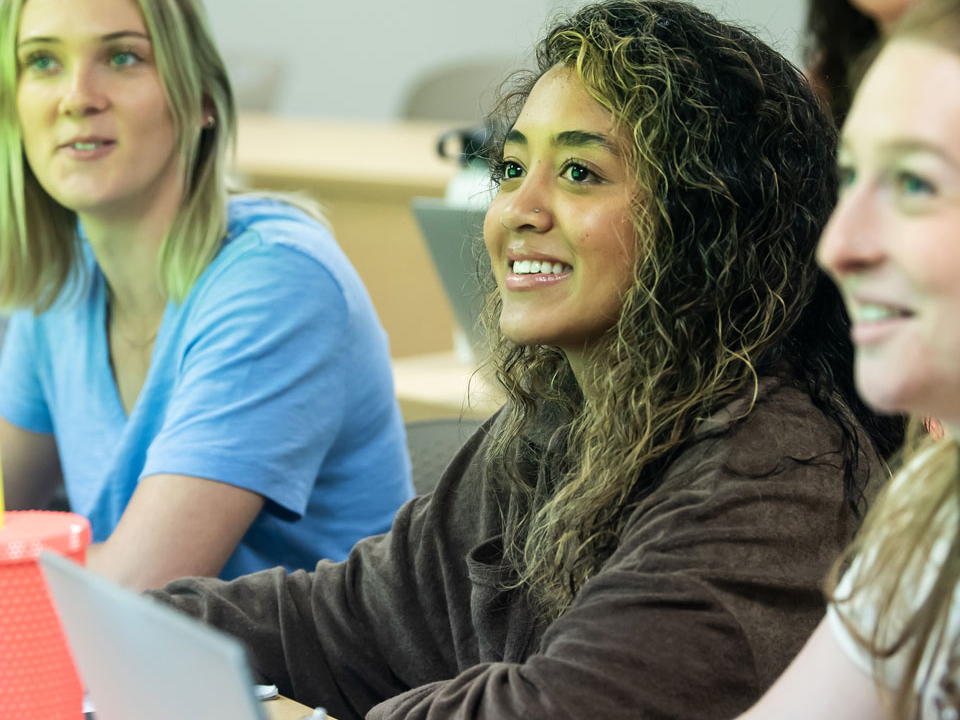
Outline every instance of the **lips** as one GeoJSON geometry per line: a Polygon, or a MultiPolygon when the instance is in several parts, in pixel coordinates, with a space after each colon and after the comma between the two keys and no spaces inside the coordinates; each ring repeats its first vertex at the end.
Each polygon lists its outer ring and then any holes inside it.
{"type": "Polygon", "coordinates": [[[81,151],[90,151],[105,146],[116,144],[116,141],[110,138],[97,136],[88,136],[84,137],[76,137],[58,146],[58,149],[71,149],[81,151]]]}
{"type": "Polygon", "coordinates": [[[851,339],[859,347],[877,346],[887,342],[898,335],[915,314],[911,309],[899,303],[877,298],[860,295],[851,298],[848,304],[852,320],[851,339]]]}
{"type": "Polygon", "coordinates": [[[909,318],[915,314],[910,308],[899,303],[871,297],[856,296],[851,299],[850,306],[851,316],[856,323],[872,323],[909,318]]]}

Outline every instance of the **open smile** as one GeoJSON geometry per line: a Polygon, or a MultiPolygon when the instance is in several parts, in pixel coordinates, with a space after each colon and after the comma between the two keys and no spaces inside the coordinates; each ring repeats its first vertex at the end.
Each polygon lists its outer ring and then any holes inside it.
{"type": "Polygon", "coordinates": [[[556,260],[546,258],[537,260],[508,260],[508,273],[505,279],[505,285],[508,290],[518,291],[533,290],[551,287],[568,279],[573,273],[573,267],[567,264],[556,260]]]}
{"type": "Polygon", "coordinates": [[[860,301],[855,303],[851,310],[852,319],[851,338],[856,345],[864,346],[877,344],[888,339],[906,323],[913,319],[915,315],[913,311],[901,306],[875,301],[860,301]]]}

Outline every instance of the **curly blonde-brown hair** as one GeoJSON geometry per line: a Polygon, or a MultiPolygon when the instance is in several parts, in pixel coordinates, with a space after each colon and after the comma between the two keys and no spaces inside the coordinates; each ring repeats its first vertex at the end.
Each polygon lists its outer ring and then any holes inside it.
{"type": "Polygon", "coordinates": [[[484,314],[494,347],[494,365],[511,401],[487,459],[489,470],[507,479],[507,500],[503,502],[505,555],[543,616],[549,620],[562,614],[587,578],[598,570],[616,547],[630,511],[657,485],[663,470],[689,440],[698,422],[757,383],[758,376],[787,370],[807,386],[814,401],[843,428],[848,500],[856,506],[862,497],[853,480],[859,453],[851,416],[865,423],[886,452],[899,440],[896,427],[882,425],[855,397],[851,375],[852,353],[840,298],[813,262],[816,243],[836,196],[833,166],[835,131],[801,74],[783,58],[747,32],[720,22],[689,4],[656,0],[614,0],[586,6],[555,25],[538,47],[538,69],[501,101],[497,125],[507,131],[537,79],[558,64],[574,69],[588,91],[633,139],[629,161],[642,192],[633,213],[638,258],[617,324],[591,354],[583,395],[562,352],[553,347],[516,345],[498,333],[500,298],[490,292],[484,314]],[[545,415],[553,435],[538,442],[531,440],[545,415]]]}

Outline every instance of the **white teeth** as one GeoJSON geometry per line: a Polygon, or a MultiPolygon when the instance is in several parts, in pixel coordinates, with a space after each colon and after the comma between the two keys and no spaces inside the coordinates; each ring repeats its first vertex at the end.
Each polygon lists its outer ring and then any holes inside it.
{"type": "Polygon", "coordinates": [[[512,266],[512,272],[515,274],[559,274],[573,270],[572,268],[561,263],[557,262],[551,264],[549,261],[528,261],[513,261],[512,266]]]}
{"type": "Polygon", "coordinates": [[[871,305],[860,305],[857,314],[858,319],[865,322],[876,322],[900,316],[902,314],[889,306],[871,305]]]}
{"type": "Polygon", "coordinates": [[[72,146],[77,150],[82,151],[86,151],[93,150],[103,145],[103,142],[91,142],[87,143],[81,142],[75,142],[72,146]]]}

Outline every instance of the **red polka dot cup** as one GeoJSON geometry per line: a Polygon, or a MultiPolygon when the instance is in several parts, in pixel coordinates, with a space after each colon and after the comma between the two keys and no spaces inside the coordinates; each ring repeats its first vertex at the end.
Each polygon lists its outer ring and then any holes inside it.
{"type": "Polygon", "coordinates": [[[91,536],[90,526],[85,518],[71,513],[28,511],[5,513],[5,523],[0,528],[0,719],[23,720],[82,720],[83,685],[78,675],[54,605],[37,559],[44,550],[54,551],[82,565],[91,536]]]}

